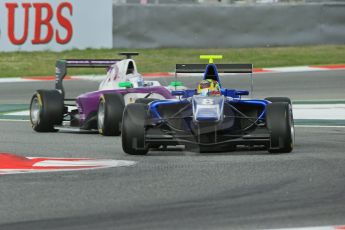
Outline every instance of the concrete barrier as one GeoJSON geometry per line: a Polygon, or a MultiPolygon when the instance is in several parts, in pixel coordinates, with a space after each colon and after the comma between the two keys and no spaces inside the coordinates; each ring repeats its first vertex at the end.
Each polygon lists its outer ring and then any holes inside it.
{"type": "Polygon", "coordinates": [[[282,4],[272,5],[248,5],[244,6],[222,5],[134,5],[117,4],[113,6],[113,48],[148,48],[171,47],[212,48],[243,47],[282,46],[324,44],[345,44],[345,4],[306,4],[286,5],[282,4]]]}

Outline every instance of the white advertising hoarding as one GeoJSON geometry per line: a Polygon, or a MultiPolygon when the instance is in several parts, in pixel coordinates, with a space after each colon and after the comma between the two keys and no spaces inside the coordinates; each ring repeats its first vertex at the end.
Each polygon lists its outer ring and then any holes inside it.
{"type": "Polygon", "coordinates": [[[78,49],[93,48],[112,48],[112,0],[103,0],[99,1],[91,0],[0,0],[0,51],[35,51],[46,50],[59,51],[76,48],[78,49]]]}

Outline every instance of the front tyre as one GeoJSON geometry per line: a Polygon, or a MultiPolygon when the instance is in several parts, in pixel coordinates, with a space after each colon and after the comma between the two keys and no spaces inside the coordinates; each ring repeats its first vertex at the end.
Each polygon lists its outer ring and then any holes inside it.
{"type": "Polygon", "coordinates": [[[292,151],[294,146],[294,137],[295,139],[294,125],[292,113],[292,108],[290,104],[286,102],[276,102],[267,105],[266,116],[266,124],[270,134],[270,145],[267,150],[271,153],[288,153],[292,151]]]}
{"type": "Polygon", "coordinates": [[[128,104],[125,108],[123,116],[122,125],[122,147],[125,153],[132,155],[143,155],[147,154],[148,150],[148,146],[145,142],[145,124],[148,117],[147,110],[147,105],[140,103],[131,103],[133,104],[128,104]]]}
{"type": "Polygon", "coordinates": [[[54,129],[54,125],[61,125],[63,120],[64,102],[62,94],[56,90],[37,90],[35,94],[32,97],[30,104],[30,121],[33,129],[38,132],[50,132],[57,131],[54,129]]]}
{"type": "Polygon", "coordinates": [[[107,94],[101,95],[99,103],[98,113],[97,120],[97,124],[98,130],[101,135],[108,136],[119,136],[121,133],[121,124],[122,120],[123,112],[125,105],[124,99],[122,95],[117,93],[107,94]]]}

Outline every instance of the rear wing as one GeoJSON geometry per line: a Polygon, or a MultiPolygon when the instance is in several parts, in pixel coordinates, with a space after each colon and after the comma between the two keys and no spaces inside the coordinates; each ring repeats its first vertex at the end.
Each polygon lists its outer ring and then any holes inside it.
{"type": "MultiPolygon", "coordinates": [[[[57,60],[56,65],[56,70],[55,74],[56,78],[55,85],[55,89],[59,90],[62,94],[64,97],[65,93],[63,85],[63,80],[67,74],[67,69],[70,68],[107,68],[111,66],[117,62],[122,60],[124,59],[60,59],[62,60],[57,60]]],[[[132,56],[136,56],[140,54],[137,52],[122,52],[118,54],[126,56],[126,59],[130,59],[132,56]]]]}
{"type": "Polygon", "coordinates": [[[58,60],[56,63],[56,67],[55,78],[56,76],[55,85],[55,89],[59,90],[62,94],[64,97],[65,93],[63,85],[63,80],[67,74],[67,69],[70,68],[107,68],[119,61],[122,59],[64,59],[62,60],[58,60]]]}
{"type": "MultiPolygon", "coordinates": [[[[253,65],[251,64],[215,64],[217,68],[218,73],[253,73],[253,65]]],[[[181,73],[204,73],[206,68],[207,64],[176,64],[176,74],[181,73]]]]}
{"type": "MultiPolygon", "coordinates": [[[[210,65],[215,65],[218,73],[233,73],[246,74],[250,74],[250,85],[251,83],[250,90],[250,94],[252,98],[253,96],[253,64],[213,64],[213,63],[210,65]]],[[[176,79],[177,75],[177,74],[184,73],[204,73],[206,69],[209,64],[176,64],[175,77],[176,79]]]]}

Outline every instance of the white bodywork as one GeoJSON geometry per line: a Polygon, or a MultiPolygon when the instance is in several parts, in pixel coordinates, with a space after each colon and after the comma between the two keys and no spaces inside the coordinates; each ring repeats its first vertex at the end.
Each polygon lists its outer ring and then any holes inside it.
{"type": "Polygon", "coordinates": [[[144,81],[142,75],[138,73],[135,61],[132,59],[125,59],[118,62],[117,62],[110,67],[108,71],[105,79],[100,83],[99,90],[118,89],[125,89],[125,87],[120,87],[119,84],[121,82],[130,82],[133,84],[133,88],[152,86],[160,86],[161,84],[157,81],[144,81]]]}
{"type": "Polygon", "coordinates": [[[204,122],[202,121],[210,122],[208,121],[217,122],[223,120],[223,113],[224,103],[225,99],[223,95],[221,96],[205,96],[195,95],[192,97],[193,113],[193,118],[194,122],[204,122]]]}
{"type": "Polygon", "coordinates": [[[146,98],[144,97],[150,98],[152,98],[162,100],[167,99],[165,98],[161,95],[156,93],[153,93],[151,94],[147,97],[147,93],[128,93],[124,95],[124,98],[125,104],[134,103],[136,99],[141,98],[146,98]]]}

